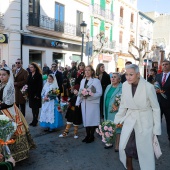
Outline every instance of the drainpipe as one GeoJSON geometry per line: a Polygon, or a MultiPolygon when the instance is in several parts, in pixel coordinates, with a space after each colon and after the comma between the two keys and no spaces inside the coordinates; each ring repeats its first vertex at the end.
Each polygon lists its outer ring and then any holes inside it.
{"type": "Polygon", "coordinates": [[[22,1],[23,2],[22,0],[20,2],[20,11],[21,9],[20,16],[20,33],[21,37],[20,48],[21,49],[20,52],[21,61],[23,59],[22,52],[22,32],[21,34],[22,28],[22,23],[23,25],[22,20],[23,16],[22,18],[23,11],[22,13],[23,7],[22,3],[23,5],[22,1]]]}

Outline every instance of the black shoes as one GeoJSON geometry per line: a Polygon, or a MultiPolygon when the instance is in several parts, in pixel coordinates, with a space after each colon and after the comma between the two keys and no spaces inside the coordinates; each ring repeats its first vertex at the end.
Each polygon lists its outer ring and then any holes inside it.
{"type": "Polygon", "coordinates": [[[82,141],[83,142],[88,142],[86,141],[90,138],[86,136],[82,141]]]}
{"type": "Polygon", "coordinates": [[[113,145],[109,145],[108,147],[107,145],[103,148],[108,149],[113,147],[113,145]]]}
{"type": "Polygon", "coordinates": [[[82,141],[83,142],[90,143],[94,141],[94,137],[90,138],[86,136],[82,141]]]}

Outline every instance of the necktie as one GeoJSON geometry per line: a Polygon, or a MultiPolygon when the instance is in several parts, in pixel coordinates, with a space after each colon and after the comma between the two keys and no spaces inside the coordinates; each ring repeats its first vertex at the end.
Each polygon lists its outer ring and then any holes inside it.
{"type": "Polygon", "coordinates": [[[19,71],[17,68],[15,76],[17,76],[17,75],[19,71]]]}
{"type": "Polygon", "coordinates": [[[166,78],[167,74],[165,72],[162,82],[162,85],[163,87],[166,81],[166,78]]]}

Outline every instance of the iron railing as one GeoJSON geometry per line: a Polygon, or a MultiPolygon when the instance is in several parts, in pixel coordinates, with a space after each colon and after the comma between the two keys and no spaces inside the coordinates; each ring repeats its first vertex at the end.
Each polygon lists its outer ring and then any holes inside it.
{"type": "Polygon", "coordinates": [[[80,26],[77,26],[69,23],[65,23],[65,22],[54,19],[44,15],[38,15],[35,13],[29,13],[28,16],[28,25],[30,26],[34,26],[50,30],[63,33],[72,35],[77,36],[82,36],[81,31],[81,30],[80,26]]]}
{"type": "Polygon", "coordinates": [[[0,15],[0,26],[4,26],[3,23],[3,16],[4,16],[1,12],[0,15]]]}
{"type": "Polygon", "coordinates": [[[109,10],[104,10],[99,6],[101,5],[95,4],[91,6],[92,10],[92,13],[99,15],[100,15],[106,19],[114,20],[114,13],[109,10]]]}
{"type": "MultiPolygon", "coordinates": [[[[116,41],[112,41],[108,40],[109,41],[103,42],[103,49],[107,49],[110,50],[108,49],[114,50],[116,46],[116,41]]],[[[93,37],[93,45],[94,45],[96,50],[101,48],[102,44],[99,39],[96,38],[98,37],[93,37]]]]}

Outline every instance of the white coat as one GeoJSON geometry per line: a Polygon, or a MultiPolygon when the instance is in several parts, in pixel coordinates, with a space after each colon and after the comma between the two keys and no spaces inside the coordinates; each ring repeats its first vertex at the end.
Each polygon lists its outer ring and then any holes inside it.
{"type": "MultiPolygon", "coordinates": [[[[87,84],[88,88],[91,88],[92,84],[96,89],[96,93],[92,96],[87,97],[86,99],[80,96],[77,97],[76,106],[79,106],[81,102],[81,106],[83,122],[84,127],[91,126],[98,126],[100,123],[100,98],[102,95],[102,89],[101,85],[100,80],[99,80],[95,78],[90,78],[87,84]]],[[[80,90],[79,93],[83,88],[84,90],[84,87],[86,79],[82,79],[80,86],[80,90]]]]}
{"type": "Polygon", "coordinates": [[[127,81],[123,84],[121,101],[119,110],[115,117],[114,123],[115,121],[116,125],[118,123],[122,123],[123,121],[123,126],[121,134],[120,142],[119,147],[119,155],[121,161],[124,165],[126,169],[126,158],[125,149],[129,138],[133,129],[134,129],[135,133],[137,151],[138,155],[139,162],[141,170],[155,170],[155,160],[153,147],[152,143],[153,139],[153,135],[161,135],[161,125],[160,110],[155,90],[153,85],[147,82],[141,77],[137,87],[134,97],[132,95],[132,86],[127,81]]]}

